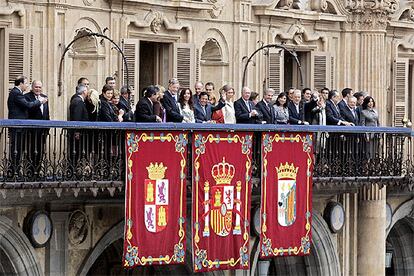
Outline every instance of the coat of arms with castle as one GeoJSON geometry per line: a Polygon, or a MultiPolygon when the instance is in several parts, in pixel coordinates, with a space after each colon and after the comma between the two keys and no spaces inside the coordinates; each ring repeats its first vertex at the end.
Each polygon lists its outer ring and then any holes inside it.
{"type": "Polygon", "coordinates": [[[145,225],[147,230],[154,233],[160,232],[166,228],[168,220],[169,184],[168,179],[165,179],[165,173],[167,169],[162,162],[160,164],[156,163],[155,164],[151,163],[147,168],[148,174],[148,179],[145,179],[145,183],[144,195],[145,199],[144,216],[145,225]]]}
{"type": "Polygon", "coordinates": [[[235,167],[225,161],[223,157],[223,161],[213,166],[211,170],[211,174],[216,184],[210,187],[209,181],[205,181],[204,188],[204,215],[203,213],[204,223],[203,236],[206,237],[210,236],[211,229],[216,235],[224,237],[233,232],[233,235],[241,235],[241,229],[240,225],[242,217],[240,212],[241,204],[241,181],[237,181],[236,184],[232,183],[235,173],[235,167]]]}

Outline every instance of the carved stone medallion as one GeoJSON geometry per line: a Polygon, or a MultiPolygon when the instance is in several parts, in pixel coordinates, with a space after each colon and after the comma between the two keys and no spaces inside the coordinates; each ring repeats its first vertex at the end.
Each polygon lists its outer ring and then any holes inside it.
{"type": "Polygon", "coordinates": [[[88,220],[88,216],[82,211],[80,210],[76,210],[70,215],[68,229],[68,234],[69,240],[72,245],[79,245],[84,242],[88,234],[89,224],[88,220]]]}

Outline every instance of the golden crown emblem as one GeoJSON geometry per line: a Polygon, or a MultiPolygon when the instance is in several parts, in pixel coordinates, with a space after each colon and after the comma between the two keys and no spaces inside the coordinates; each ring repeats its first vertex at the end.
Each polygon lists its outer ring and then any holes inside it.
{"type": "Polygon", "coordinates": [[[148,172],[148,176],[150,180],[153,180],[164,179],[166,170],[167,170],[167,167],[164,166],[162,162],[160,164],[156,163],[154,164],[152,163],[147,167],[146,168],[148,172]]]}
{"type": "Polygon", "coordinates": [[[297,166],[296,169],[293,163],[290,164],[289,165],[287,161],[284,166],[281,162],[279,169],[277,166],[276,168],[278,175],[278,179],[286,179],[284,178],[291,179],[296,179],[297,173],[299,168],[297,166]]]}
{"type": "Polygon", "coordinates": [[[235,169],[234,166],[226,162],[225,163],[225,159],[223,156],[223,161],[213,166],[211,171],[212,175],[212,176],[215,180],[216,184],[220,185],[225,184],[230,184],[232,179],[233,179],[235,173],[235,169]]]}

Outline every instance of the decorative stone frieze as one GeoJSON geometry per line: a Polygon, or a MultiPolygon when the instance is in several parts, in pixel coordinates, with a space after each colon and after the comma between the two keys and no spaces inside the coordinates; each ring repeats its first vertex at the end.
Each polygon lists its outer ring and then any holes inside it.
{"type": "Polygon", "coordinates": [[[361,29],[385,29],[390,19],[390,16],[398,10],[399,6],[399,0],[348,0],[347,5],[347,9],[352,13],[349,17],[349,21],[353,24],[354,28],[361,29]]]}

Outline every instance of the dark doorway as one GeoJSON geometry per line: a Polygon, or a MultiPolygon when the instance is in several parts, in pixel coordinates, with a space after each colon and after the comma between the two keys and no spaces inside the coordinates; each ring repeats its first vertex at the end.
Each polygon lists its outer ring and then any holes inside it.
{"type": "Polygon", "coordinates": [[[156,84],[165,85],[172,72],[170,67],[170,54],[171,44],[167,43],[162,43],[146,41],[140,41],[139,73],[139,97],[142,97],[142,90],[147,86],[156,84]]]}
{"type": "Polygon", "coordinates": [[[296,52],[299,61],[301,65],[303,77],[303,83],[302,83],[300,71],[299,67],[294,58],[289,52],[285,51],[284,60],[284,86],[285,90],[289,89],[290,87],[294,87],[300,89],[304,88],[303,86],[311,80],[306,79],[309,74],[310,68],[308,68],[309,61],[310,57],[310,52],[296,52]]]}

